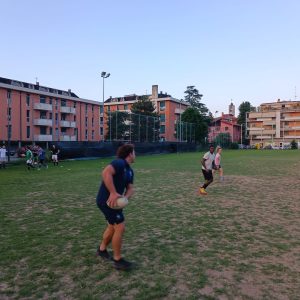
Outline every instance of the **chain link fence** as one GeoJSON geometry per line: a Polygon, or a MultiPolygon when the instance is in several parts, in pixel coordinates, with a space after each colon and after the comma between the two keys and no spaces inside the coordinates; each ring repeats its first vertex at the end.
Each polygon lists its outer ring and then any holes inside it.
{"type": "MultiPolygon", "coordinates": [[[[167,129],[164,122],[161,122],[159,117],[149,116],[121,111],[115,111],[113,112],[108,112],[106,125],[105,136],[105,141],[122,141],[145,142],[155,142],[162,141],[160,134],[165,134],[167,129]]],[[[176,141],[194,143],[195,141],[195,124],[184,122],[175,122],[175,128],[172,128],[172,133],[176,141]]]]}

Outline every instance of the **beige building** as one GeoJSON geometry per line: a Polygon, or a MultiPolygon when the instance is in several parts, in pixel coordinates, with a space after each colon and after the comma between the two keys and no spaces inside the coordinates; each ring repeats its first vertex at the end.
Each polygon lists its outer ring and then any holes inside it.
{"type": "Polygon", "coordinates": [[[282,101],[278,100],[277,102],[268,103],[264,103],[259,106],[256,112],[247,113],[247,130],[250,141],[250,145],[256,145],[259,147],[265,147],[271,145],[274,147],[283,147],[289,145],[294,139],[300,146],[300,101],[282,101]]]}

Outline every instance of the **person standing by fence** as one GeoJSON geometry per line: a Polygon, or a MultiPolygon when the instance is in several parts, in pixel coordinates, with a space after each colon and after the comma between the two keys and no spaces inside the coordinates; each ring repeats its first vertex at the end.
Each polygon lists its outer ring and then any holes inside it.
{"type": "Polygon", "coordinates": [[[51,149],[52,159],[54,166],[57,165],[58,167],[58,155],[60,152],[61,151],[57,148],[56,147],[55,145],[52,145],[51,149]]]}
{"type": "Polygon", "coordinates": [[[0,149],[0,168],[4,168],[5,170],[6,166],[6,148],[4,144],[3,145],[0,149]]]}

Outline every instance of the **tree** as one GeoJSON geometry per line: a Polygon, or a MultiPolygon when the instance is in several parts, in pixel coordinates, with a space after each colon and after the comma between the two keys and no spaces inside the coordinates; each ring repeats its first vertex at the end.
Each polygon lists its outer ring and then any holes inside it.
{"type": "Polygon", "coordinates": [[[237,119],[238,124],[242,125],[242,136],[245,137],[244,139],[245,143],[246,143],[250,142],[246,140],[246,115],[248,112],[252,112],[255,111],[255,107],[252,106],[249,101],[245,101],[241,103],[239,107],[239,111],[238,120],[237,119]]]}
{"type": "Polygon", "coordinates": [[[115,111],[113,112],[108,112],[107,125],[106,140],[128,140],[128,126],[127,122],[129,115],[127,112],[115,111]]]}
{"type": "Polygon", "coordinates": [[[230,146],[231,142],[231,137],[229,133],[221,133],[215,138],[214,142],[216,145],[220,145],[221,147],[228,148],[230,146]]]}
{"type": "Polygon", "coordinates": [[[140,100],[134,103],[131,108],[131,112],[132,112],[130,120],[130,132],[131,140],[145,142],[153,142],[159,140],[159,132],[160,126],[159,117],[157,113],[155,113],[155,109],[152,103],[147,96],[143,96],[140,100]]]}
{"type": "MultiPolygon", "coordinates": [[[[194,134],[194,136],[193,141],[195,137],[196,142],[203,142],[208,132],[208,121],[207,123],[208,118],[207,117],[202,115],[199,110],[195,107],[188,107],[183,113],[181,117],[181,121],[194,124],[194,133],[192,130],[190,134],[194,134]]],[[[184,128],[184,124],[180,124],[182,125],[181,127],[179,123],[179,128],[176,128],[176,132],[180,131],[180,129],[184,128]]],[[[186,140],[189,140],[188,136],[186,140]]]]}
{"type": "Polygon", "coordinates": [[[185,101],[191,105],[191,107],[196,108],[203,114],[206,115],[209,111],[205,105],[206,104],[200,103],[200,102],[203,96],[204,95],[198,93],[200,92],[194,87],[196,86],[187,86],[187,88],[185,92],[183,93],[187,94],[185,96],[185,101]]]}

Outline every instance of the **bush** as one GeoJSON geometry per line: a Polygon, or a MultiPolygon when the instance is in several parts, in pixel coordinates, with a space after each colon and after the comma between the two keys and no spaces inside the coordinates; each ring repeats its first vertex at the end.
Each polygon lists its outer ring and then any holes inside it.
{"type": "Polygon", "coordinates": [[[298,145],[294,139],[290,144],[291,145],[291,149],[298,149],[298,145]]]}
{"type": "Polygon", "coordinates": [[[239,144],[234,142],[235,143],[231,143],[230,145],[230,149],[239,149],[239,144]]]}

